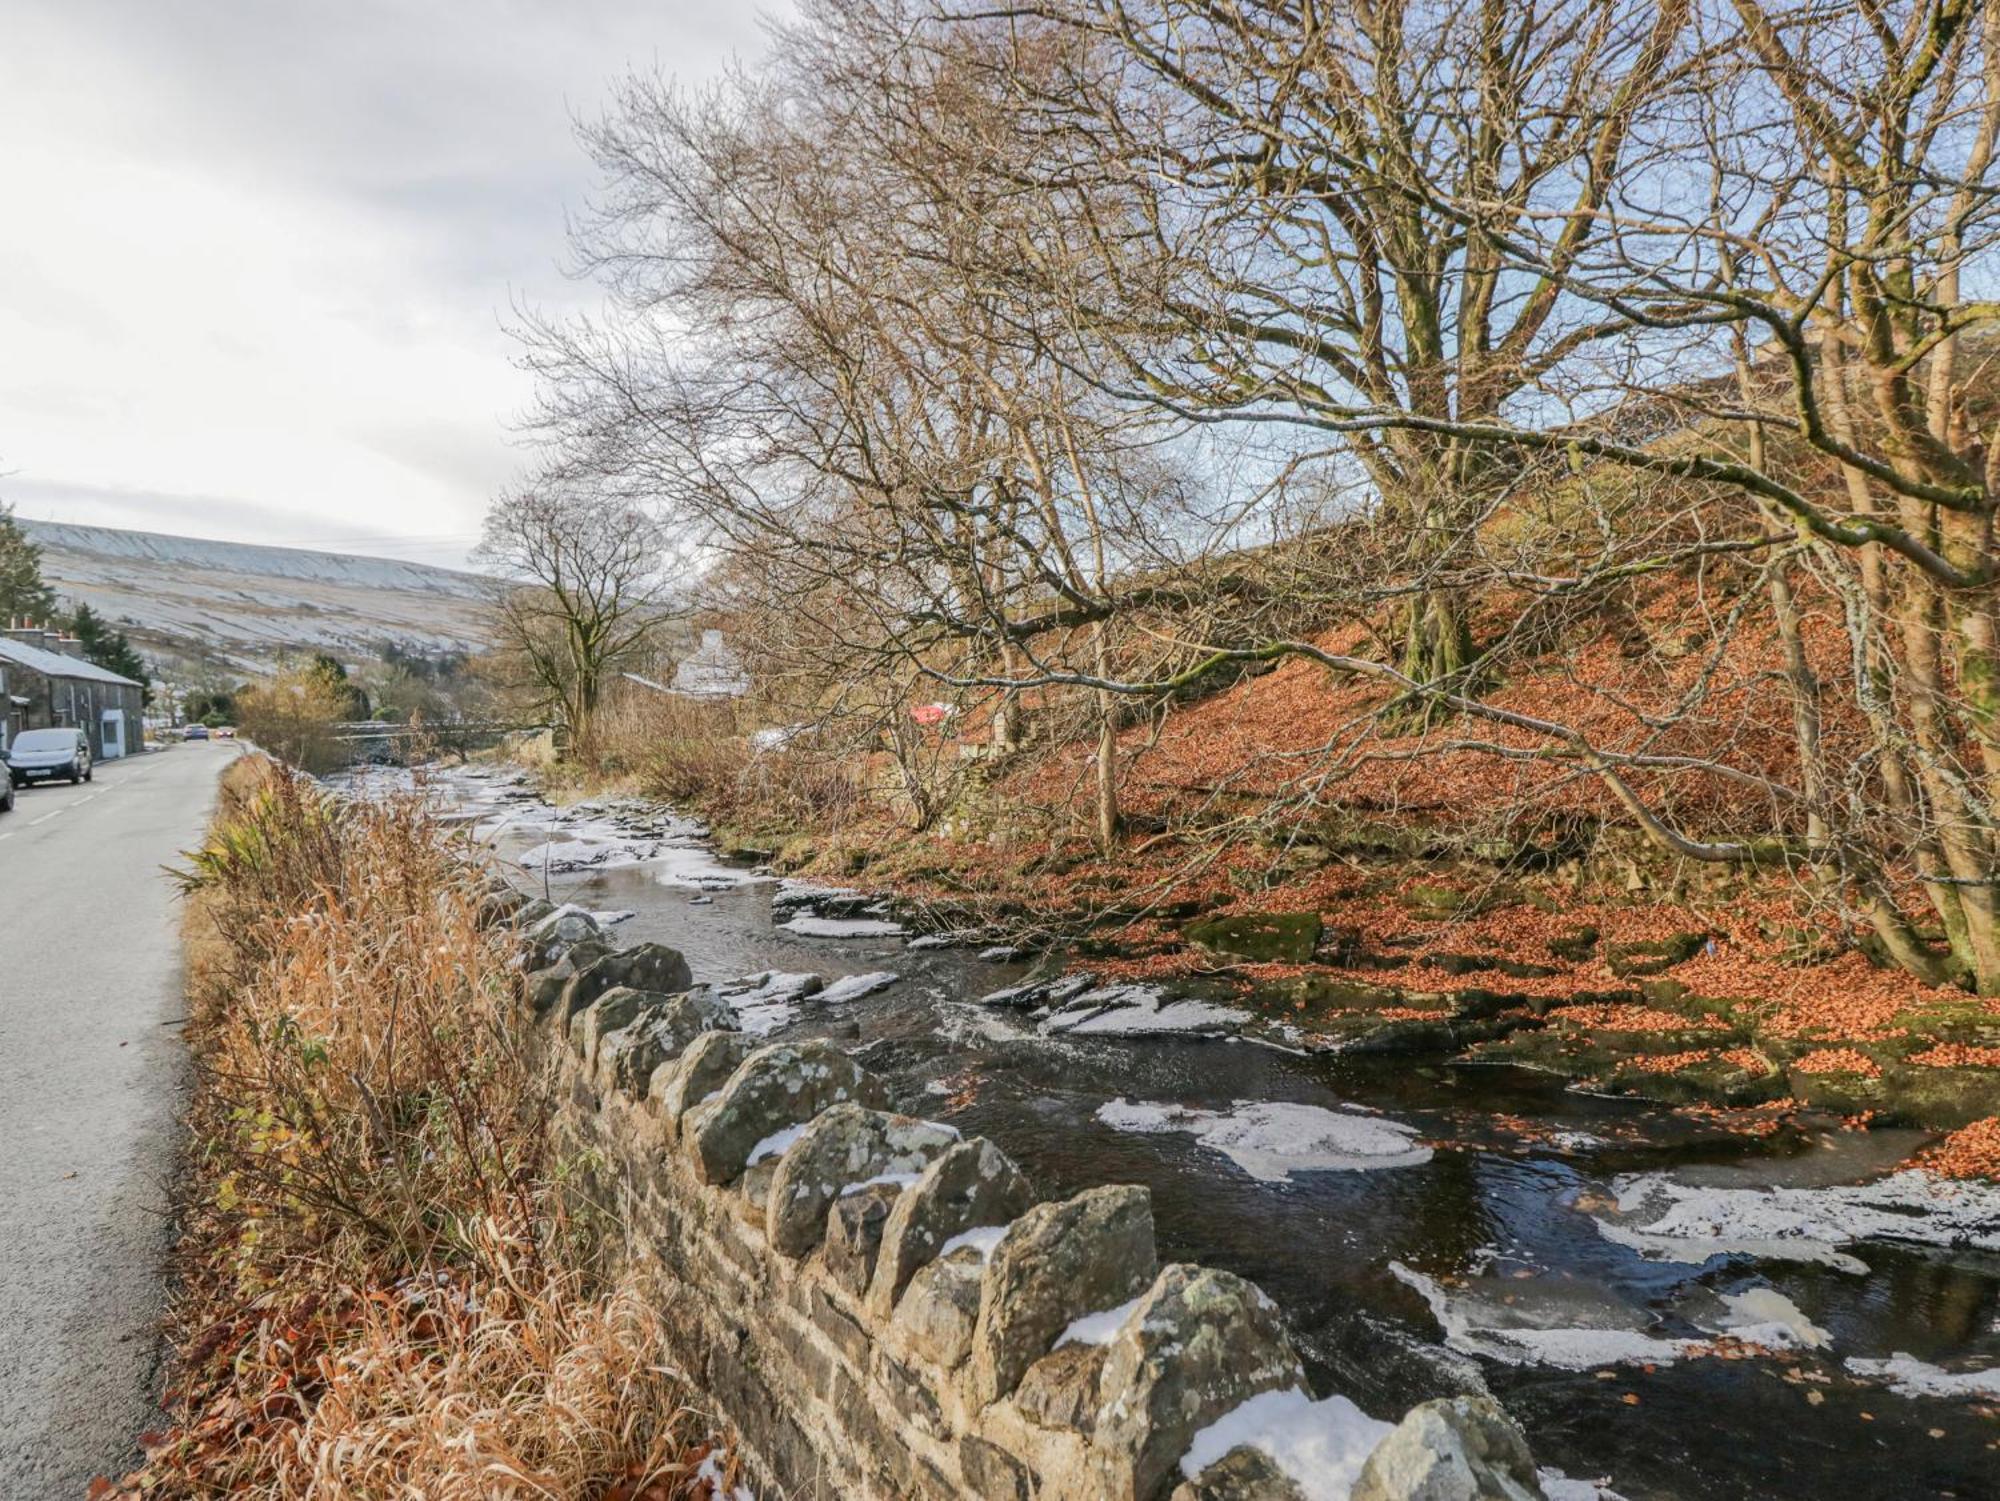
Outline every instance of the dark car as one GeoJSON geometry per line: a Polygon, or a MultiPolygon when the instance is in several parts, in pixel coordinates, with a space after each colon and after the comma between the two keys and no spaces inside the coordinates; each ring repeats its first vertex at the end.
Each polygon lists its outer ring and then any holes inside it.
{"type": "Polygon", "coordinates": [[[76,728],[50,728],[24,731],[17,735],[5,754],[11,786],[25,786],[35,781],[67,778],[73,784],[92,780],[93,770],[89,742],[83,730],[76,728]]]}

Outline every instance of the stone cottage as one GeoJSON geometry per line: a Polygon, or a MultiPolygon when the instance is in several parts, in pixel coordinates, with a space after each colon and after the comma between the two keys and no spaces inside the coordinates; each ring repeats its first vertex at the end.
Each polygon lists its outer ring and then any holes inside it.
{"type": "Polygon", "coordinates": [[[140,750],[143,738],[144,685],[85,660],[83,643],[53,630],[19,627],[0,632],[0,749],[11,743],[14,735],[29,729],[75,726],[85,729],[95,759],[108,761],[140,750]]]}

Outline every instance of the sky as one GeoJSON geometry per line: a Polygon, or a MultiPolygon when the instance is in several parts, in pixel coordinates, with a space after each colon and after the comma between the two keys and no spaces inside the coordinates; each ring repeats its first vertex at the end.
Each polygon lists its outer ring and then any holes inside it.
{"type": "Polygon", "coordinates": [[[527,460],[513,429],[532,396],[507,330],[514,307],[581,308],[594,294],[563,275],[565,211],[582,206],[596,184],[571,122],[599,111],[613,79],[637,67],[697,82],[764,47],[758,7],[718,0],[0,0],[0,499],[28,517],[463,564],[489,499],[527,460]]]}

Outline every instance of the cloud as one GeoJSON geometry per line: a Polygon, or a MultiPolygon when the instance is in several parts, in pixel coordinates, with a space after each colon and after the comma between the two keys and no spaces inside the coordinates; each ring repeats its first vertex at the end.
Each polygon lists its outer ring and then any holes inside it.
{"type": "Polygon", "coordinates": [[[597,108],[613,78],[635,65],[701,78],[763,41],[753,13],[735,6],[644,0],[445,0],[241,5],[239,0],[1,0],[0,202],[0,349],[0,494],[33,515],[274,541],[280,536],[470,537],[490,492],[520,461],[505,426],[531,396],[502,325],[514,301],[569,307],[590,293],[561,276],[563,216],[594,186],[569,121],[597,108]]]}

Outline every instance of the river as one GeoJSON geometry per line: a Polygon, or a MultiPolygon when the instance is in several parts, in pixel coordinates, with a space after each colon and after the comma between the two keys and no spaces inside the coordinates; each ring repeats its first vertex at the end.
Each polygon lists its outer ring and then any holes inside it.
{"type": "Polygon", "coordinates": [[[751,1024],[772,1034],[836,1038],[891,1083],[898,1108],[990,1137],[1021,1165],[1044,1198],[1107,1182],[1143,1182],[1152,1192],[1162,1257],[1224,1266],[1261,1284],[1286,1310],[1319,1383],[1388,1418],[1420,1398],[1484,1385],[1525,1425],[1540,1461],[1639,1501],[2000,1497],[2000,1187],[1940,1184],[1897,1168],[1924,1136],[1808,1121],[1749,1136],[1736,1123],[1568,1090],[1560,1078],[1518,1069],[1356,1059],[1190,1035],[1049,1034],[1048,1018],[979,1001],[1022,980],[1027,964],[973,947],[915,946],[853,900],[799,904],[795,889],[716,860],[694,826],[660,813],[592,804],[556,811],[509,773],[478,770],[428,777],[432,801],[468,826],[525,887],[618,919],[609,929],[620,945],[654,940],[682,950],[700,982],[757,974],[897,977],[861,999],[825,1003],[774,981],[748,992],[751,1024]]]}

